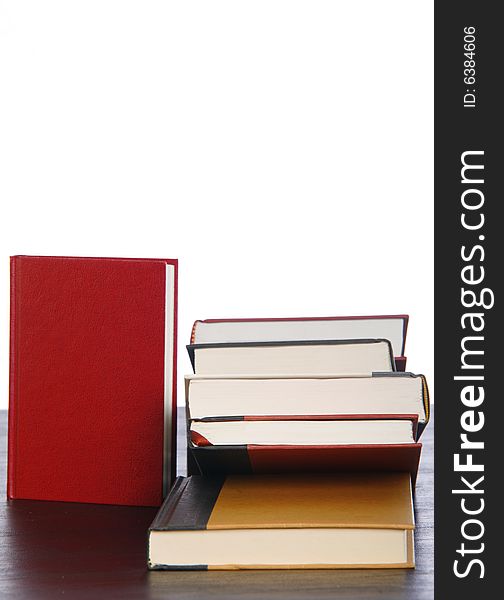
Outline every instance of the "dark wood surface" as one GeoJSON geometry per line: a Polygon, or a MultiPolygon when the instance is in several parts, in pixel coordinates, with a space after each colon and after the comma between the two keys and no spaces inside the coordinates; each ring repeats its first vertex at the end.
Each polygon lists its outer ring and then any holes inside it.
{"type": "MultiPolygon", "coordinates": [[[[291,598],[295,599],[330,598],[372,600],[376,598],[385,599],[432,600],[433,594],[433,422],[429,424],[422,439],[424,445],[420,472],[416,489],[416,554],[417,566],[415,570],[266,571],[226,572],[148,572],[146,568],[146,531],[155,514],[155,509],[29,501],[7,502],[5,498],[7,412],[0,411],[0,484],[1,488],[0,511],[0,598],[72,598],[122,598],[219,599],[236,598],[257,599],[291,598]]],[[[179,440],[180,472],[185,469],[184,438],[179,440]]]]}

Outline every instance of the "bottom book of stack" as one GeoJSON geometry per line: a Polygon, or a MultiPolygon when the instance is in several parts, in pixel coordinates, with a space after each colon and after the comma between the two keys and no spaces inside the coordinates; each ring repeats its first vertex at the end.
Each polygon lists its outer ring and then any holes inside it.
{"type": "Polygon", "coordinates": [[[148,564],[150,569],[171,570],[333,568],[414,568],[414,521],[410,473],[374,473],[235,475],[219,478],[196,475],[178,478],[149,530],[148,564]]]}

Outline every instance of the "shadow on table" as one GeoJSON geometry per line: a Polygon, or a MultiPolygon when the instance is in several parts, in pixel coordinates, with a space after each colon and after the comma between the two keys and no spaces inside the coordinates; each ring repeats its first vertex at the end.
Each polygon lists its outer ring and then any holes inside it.
{"type": "Polygon", "coordinates": [[[185,599],[216,598],[222,599],[231,598],[285,598],[293,599],[310,598],[367,599],[379,596],[391,600],[395,598],[408,598],[404,591],[410,576],[410,571],[396,569],[388,570],[291,570],[180,572],[150,572],[147,576],[151,598],[181,598],[185,599]]]}
{"type": "Polygon", "coordinates": [[[248,598],[356,598],[367,599],[381,595],[389,600],[409,597],[408,588],[414,584],[410,570],[312,570],[181,572],[148,572],[146,568],[146,531],[157,509],[76,504],[55,502],[14,501],[7,503],[5,514],[5,532],[10,546],[2,567],[3,591],[17,590],[18,595],[33,598],[53,598],[59,594],[74,598],[167,598],[195,599],[210,598],[248,598]]]}
{"type": "Polygon", "coordinates": [[[2,590],[24,597],[35,598],[52,598],[63,594],[70,598],[128,597],[128,591],[133,596],[148,595],[146,563],[146,550],[147,530],[156,512],[156,508],[127,507],[55,502],[17,500],[6,503],[3,508],[3,534],[8,543],[1,567],[2,590]]]}

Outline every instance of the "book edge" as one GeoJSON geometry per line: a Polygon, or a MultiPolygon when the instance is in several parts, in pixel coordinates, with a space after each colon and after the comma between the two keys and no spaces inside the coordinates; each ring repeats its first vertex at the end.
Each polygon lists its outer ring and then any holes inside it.
{"type": "Polygon", "coordinates": [[[371,320],[373,319],[380,320],[390,319],[403,321],[403,336],[401,348],[401,355],[395,358],[406,359],[405,354],[406,341],[409,321],[409,314],[395,314],[393,315],[360,315],[340,316],[318,317],[284,317],[262,318],[252,318],[206,319],[198,319],[194,321],[191,331],[190,340],[190,344],[195,344],[196,334],[199,323],[229,323],[252,322],[277,322],[300,321],[332,321],[371,320]]]}
{"type": "Polygon", "coordinates": [[[17,340],[17,292],[16,269],[19,256],[10,256],[10,314],[9,363],[9,399],[8,422],[8,449],[7,472],[7,495],[8,499],[14,499],[16,496],[16,477],[17,455],[16,451],[17,441],[17,410],[16,406],[17,402],[17,349],[18,345],[17,340]]]}
{"type": "Polygon", "coordinates": [[[387,352],[390,365],[390,373],[401,373],[397,370],[391,342],[387,339],[383,338],[361,338],[353,339],[349,339],[321,340],[299,340],[277,341],[255,342],[232,342],[218,343],[188,344],[186,347],[190,360],[194,372],[195,370],[195,351],[201,349],[224,348],[263,347],[305,346],[315,345],[319,346],[344,345],[359,345],[380,344],[385,343],[387,347],[387,352]]]}

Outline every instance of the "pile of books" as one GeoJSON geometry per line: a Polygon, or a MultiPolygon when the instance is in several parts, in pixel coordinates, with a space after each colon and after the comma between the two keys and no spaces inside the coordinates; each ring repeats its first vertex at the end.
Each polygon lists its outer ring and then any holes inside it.
{"type": "Polygon", "coordinates": [[[425,377],[406,372],[404,351],[408,316],[249,320],[196,321],[188,349],[195,374],[186,378],[188,477],[178,477],[149,531],[149,567],[155,569],[337,568],[405,568],[414,566],[414,521],[412,497],[421,453],[419,438],[429,419],[429,399],[425,377]]]}
{"type": "Polygon", "coordinates": [[[173,484],[149,532],[148,565],[154,569],[414,567],[414,525],[412,497],[421,453],[420,436],[430,416],[426,378],[406,372],[404,350],[408,321],[406,316],[196,321],[188,348],[195,372],[186,381],[188,476],[174,481],[175,466],[177,354],[177,259],[156,259],[11,256],[10,381],[7,498],[98,503],[129,506],[161,506],[165,489],[173,484]]]}

